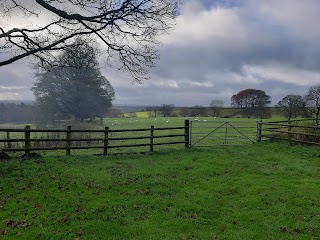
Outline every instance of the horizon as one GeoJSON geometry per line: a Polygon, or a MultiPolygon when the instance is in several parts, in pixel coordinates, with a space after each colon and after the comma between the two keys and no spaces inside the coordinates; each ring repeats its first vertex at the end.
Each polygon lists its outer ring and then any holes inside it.
{"type": "MultiPolygon", "coordinates": [[[[282,98],[289,94],[302,95],[306,94],[309,87],[320,83],[320,51],[318,47],[318,40],[320,36],[320,31],[318,27],[320,6],[320,2],[313,0],[301,2],[301,0],[271,0],[267,2],[250,0],[183,0],[175,27],[166,35],[158,36],[162,46],[159,49],[160,59],[150,73],[150,80],[146,80],[143,84],[134,84],[129,76],[122,72],[106,66],[104,56],[101,54],[101,73],[109,80],[115,91],[116,97],[114,104],[123,104],[144,105],[147,101],[150,105],[173,104],[179,106],[209,105],[212,100],[217,99],[223,100],[229,106],[231,96],[244,89],[250,88],[264,90],[272,98],[272,105],[276,105],[282,98]]],[[[35,81],[33,63],[26,59],[0,68],[0,100],[33,101],[34,97],[30,89],[35,81]]],[[[14,19],[21,24],[25,23],[37,24],[34,19],[14,19]]]]}
{"type": "MultiPolygon", "coordinates": [[[[135,104],[112,104],[112,107],[145,107],[156,106],[160,106],[164,104],[155,105],[151,105],[135,104]]],[[[3,103],[13,103],[18,104],[22,103],[26,104],[31,103],[36,103],[36,101],[34,100],[0,100],[0,104],[3,103]]],[[[182,107],[192,108],[197,107],[210,108],[210,106],[208,105],[177,105],[173,104],[175,108],[184,108],[182,107]]],[[[235,109],[242,109],[239,107],[234,107],[230,105],[224,105],[220,108],[224,108],[226,109],[230,108],[235,109]]],[[[266,108],[275,108],[278,106],[274,105],[270,104],[271,105],[267,105],[266,108]]]]}

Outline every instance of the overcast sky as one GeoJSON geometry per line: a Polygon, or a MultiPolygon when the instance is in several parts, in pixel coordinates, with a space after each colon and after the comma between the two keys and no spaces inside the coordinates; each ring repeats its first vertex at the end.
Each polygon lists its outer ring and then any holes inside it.
{"type": "MultiPolygon", "coordinates": [[[[183,0],[183,4],[174,29],[167,36],[161,36],[160,59],[151,73],[151,79],[141,84],[132,84],[132,80],[125,74],[108,68],[102,68],[103,75],[110,81],[116,92],[115,104],[156,105],[165,104],[173,104],[179,106],[188,106],[199,105],[208,106],[213,99],[220,99],[224,101],[226,106],[230,105],[230,97],[243,89],[250,88],[265,90],[272,98],[272,103],[275,104],[288,94],[295,94],[304,95],[310,86],[320,83],[320,49],[319,45],[320,33],[320,0],[188,0],[183,0]]],[[[5,67],[0,68],[0,100],[33,100],[33,95],[30,90],[34,81],[32,65],[25,61],[21,61],[5,67]]]]}

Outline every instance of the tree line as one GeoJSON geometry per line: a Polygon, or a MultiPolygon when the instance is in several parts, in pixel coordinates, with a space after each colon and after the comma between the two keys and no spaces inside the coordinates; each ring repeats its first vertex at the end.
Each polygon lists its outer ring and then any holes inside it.
{"type": "Polygon", "coordinates": [[[35,122],[39,113],[38,112],[36,107],[32,104],[26,104],[22,102],[20,103],[0,103],[0,123],[28,123],[35,122]]]}
{"type": "MultiPolygon", "coordinates": [[[[222,110],[224,107],[224,102],[219,99],[212,100],[208,108],[198,105],[191,107],[181,107],[177,108],[172,104],[164,104],[160,106],[150,106],[146,108],[149,117],[153,117],[162,116],[166,117],[170,116],[193,117],[205,116],[222,117],[231,117],[234,115],[240,115],[247,118],[272,118],[272,108],[270,107],[271,101],[271,97],[265,91],[257,89],[246,89],[240,91],[231,97],[231,106],[240,110],[230,115],[222,115],[222,110]]],[[[314,116],[317,124],[319,126],[320,104],[320,84],[310,87],[304,96],[290,94],[281,99],[275,106],[277,113],[285,117],[290,121],[293,118],[302,117],[306,118],[314,116]]]]}
{"type": "MultiPolygon", "coordinates": [[[[315,116],[316,124],[319,125],[320,103],[320,84],[309,87],[307,93],[303,96],[290,94],[282,98],[275,106],[280,114],[285,117],[290,121],[292,117],[308,117],[315,116]]],[[[271,102],[271,97],[264,92],[266,91],[254,89],[246,89],[239,92],[231,97],[231,103],[233,107],[238,107],[244,110],[241,113],[247,117],[251,117],[266,118],[271,117],[271,112],[269,106],[271,102]]]]}

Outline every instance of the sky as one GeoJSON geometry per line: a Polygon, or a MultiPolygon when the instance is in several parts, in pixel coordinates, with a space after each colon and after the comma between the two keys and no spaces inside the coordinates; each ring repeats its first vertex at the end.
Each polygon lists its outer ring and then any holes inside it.
{"type": "MultiPolygon", "coordinates": [[[[264,90],[272,99],[273,105],[289,94],[305,95],[310,86],[320,84],[320,50],[319,46],[320,32],[320,0],[183,0],[176,25],[167,35],[160,36],[161,45],[159,48],[160,58],[150,73],[150,79],[141,84],[133,84],[129,76],[122,72],[105,67],[101,68],[103,75],[108,79],[115,90],[116,96],[114,104],[147,105],[173,104],[177,106],[192,106],[197,105],[208,106],[212,100],[217,99],[223,100],[226,106],[230,106],[230,99],[232,95],[242,90],[249,88],[264,90]]],[[[34,100],[33,94],[30,89],[35,81],[33,68],[30,62],[25,60],[0,68],[0,100],[34,100]]]]}

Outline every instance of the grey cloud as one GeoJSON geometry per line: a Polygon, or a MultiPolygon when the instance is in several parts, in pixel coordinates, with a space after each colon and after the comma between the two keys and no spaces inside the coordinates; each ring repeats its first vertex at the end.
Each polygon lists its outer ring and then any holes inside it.
{"type": "Polygon", "coordinates": [[[8,86],[6,87],[13,86],[20,86],[27,87],[31,88],[35,79],[33,75],[33,69],[27,64],[23,61],[19,63],[13,64],[5,66],[0,68],[0,87],[3,86],[8,86]]]}
{"type": "MultiPolygon", "coordinates": [[[[170,35],[166,36],[163,45],[160,50],[160,59],[155,67],[151,72],[151,79],[143,84],[132,85],[131,80],[127,75],[112,69],[102,69],[104,74],[114,87],[116,94],[116,103],[123,104],[139,104],[148,105],[173,104],[182,106],[187,105],[209,105],[212,99],[218,98],[223,100],[229,106],[231,96],[241,90],[247,88],[255,88],[264,90],[272,97],[274,105],[287,94],[304,94],[310,85],[315,83],[320,75],[320,50],[317,35],[310,34],[310,29],[305,28],[307,21],[299,24],[299,18],[294,16],[295,7],[291,7],[286,10],[291,17],[280,18],[277,14],[277,7],[281,6],[289,0],[255,1],[231,0],[221,1],[193,0],[193,2],[203,3],[203,7],[195,10],[196,16],[192,16],[192,5],[188,5],[188,20],[183,11],[179,21],[185,25],[177,25],[170,35]],[[268,5],[268,12],[261,12],[261,5],[268,5]],[[298,85],[295,75],[301,76],[301,80],[298,85]],[[214,7],[219,6],[219,11],[214,7]],[[192,24],[192,28],[187,24],[192,24]]],[[[32,70],[23,64],[16,66],[12,65],[4,69],[0,69],[0,86],[24,86],[24,89],[16,90],[20,95],[32,99],[32,93],[28,90],[34,81],[32,70]]],[[[320,10],[320,2],[309,0],[306,9],[315,8],[320,10]]],[[[312,18],[317,24],[320,20],[320,16],[313,14],[312,18]]],[[[1,89],[0,94],[4,94],[5,90],[1,89]]],[[[192,0],[185,0],[186,4],[192,0]]],[[[290,0],[296,2],[302,0],[290,0]]]]}

